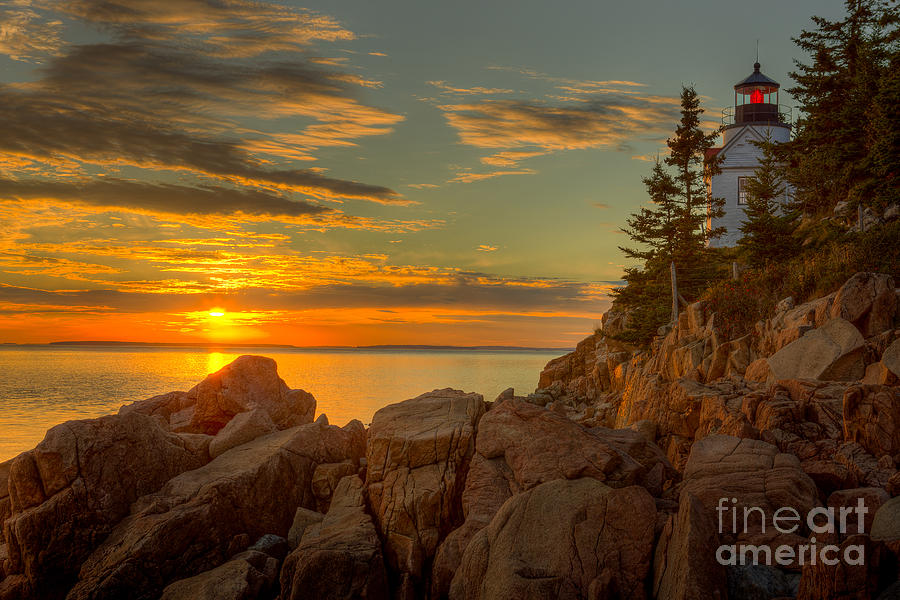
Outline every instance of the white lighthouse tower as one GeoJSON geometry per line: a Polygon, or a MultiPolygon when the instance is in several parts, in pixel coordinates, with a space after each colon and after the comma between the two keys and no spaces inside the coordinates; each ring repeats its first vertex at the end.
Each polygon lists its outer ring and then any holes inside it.
{"type": "Polygon", "coordinates": [[[746,204],[745,181],[752,176],[763,151],[751,142],[769,139],[773,142],[782,143],[790,140],[790,111],[779,106],[779,84],[761,73],[758,61],[752,74],[734,86],[734,106],[725,109],[722,116],[723,132],[723,146],[709,149],[707,158],[721,154],[720,173],[707,179],[707,191],[709,197],[725,198],[725,213],[721,218],[707,218],[707,227],[726,227],[727,233],[709,242],[711,247],[735,246],[741,235],[739,227],[745,220],[744,208],[746,204]]]}

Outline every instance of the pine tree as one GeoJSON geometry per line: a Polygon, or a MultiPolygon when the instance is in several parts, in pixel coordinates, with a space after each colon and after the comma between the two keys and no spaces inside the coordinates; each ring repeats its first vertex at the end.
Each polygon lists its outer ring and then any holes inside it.
{"type": "Polygon", "coordinates": [[[900,109],[900,52],[896,52],[890,66],[879,81],[879,92],[874,98],[869,121],[870,149],[867,161],[875,178],[874,195],[873,204],[882,209],[891,204],[900,202],[900,109]]]}
{"type": "Polygon", "coordinates": [[[671,153],[665,160],[666,164],[675,168],[674,180],[678,188],[677,194],[681,204],[676,221],[676,243],[671,260],[676,263],[676,268],[690,276],[682,278],[685,283],[683,295],[690,298],[703,288],[715,271],[707,243],[725,232],[724,228],[709,230],[706,225],[709,218],[721,218],[724,214],[725,199],[708,197],[703,177],[712,177],[720,172],[719,164],[721,157],[707,158],[707,151],[716,145],[719,135],[718,131],[707,134],[700,127],[700,118],[704,111],[700,106],[699,98],[693,87],[683,87],[681,95],[681,120],[673,137],[666,141],[671,153]]]}
{"type": "Polygon", "coordinates": [[[667,263],[673,259],[677,242],[678,228],[678,217],[680,213],[680,207],[676,199],[679,190],[674,180],[657,159],[650,176],[642,179],[654,208],[642,207],[638,213],[631,215],[626,221],[629,226],[622,231],[641,246],[637,248],[619,248],[628,258],[642,260],[645,264],[654,261],[661,261],[667,263]]]}
{"type": "Polygon", "coordinates": [[[707,134],[700,128],[702,111],[695,89],[687,87],[681,93],[681,119],[672,138],[666,142],[671,152],[663,164],[657,161],[648,177],[642,179],[652,204],[631,215],[623,231],[637,246],[620,248],[627,257],[640,261],[641,265],[625,269],[624,277],[628,285],[613,291],[616,304],[630,311],[629,327],[620,337],[625,340],[641,344],[650,340],[660,326],[667,322],[671,311],[670,264],[675,263],[679,278],[679,291],[688,299],[696,298],[716,274],[717,262],[715,252],[706,246],[709,239],[721,234],[723,230],[710,231],[706,226],[707,216],[720,217],[724,212],[724,198],[707,198],[704,176],[718,173],[718,157],[706,161],[707,150],[715,144],[719,132],[707,134]]]}
{"type": "Polygon", "coordinates": [[[643,207],[626,220],[628,227],[622,230],[638,247],[633,248],[619,247],[629,259],[638,259],[642,266],[625,268],[624,278],[627,282],[626,286],[613,291],[617,304],[630,308],[629,327],[621,336],[625,341],[641,343],[652,337],[660,326],[666,322],[670,310],[669,295],[669,263],[673,259],[678,235],[677,224],[682,207],[677,200],[678,188],[674,179],[657,159],[650,176],[642,179],[652,203],[652,208],[643,207]]]}
{"type": "Polygon", "coordinates": [[[738,243],[751,266],[759,268],[771,263],[788,259],[795,254],[797,244],[792,236],[795,226],[796,214],[788,208],[785,199],[786,187],[783,178],[783,171],[775,156],[775,145],[768,136],[763,142],[753,142],[764,151],[753,176],[746,181],[747,205],[744,209],[746,220],[739,228],[743,234],[738,243]]]}
{"type": "Polygon", "coordinates": [[[826,213],[840,201],[850,200],[852,206],[859,202],[868,203],[876,182],[868,161],[870,150],[869,121],[872,101],[878,91],[878,82],[887,67],[891,20],[888,16],[894,10],[879,0],[845,0],[846,17],[838,22],[813,16],[816,29],[802,32],[793,42],[812,58],[809,65],[795,60],[796,70],[790,74],[798,85],[788,90],[800,103],[801,115],[796,124],[794,140],[780,146],[776,153],[780,160],[787,165],[786,176],[793,188],[797,207],[806,215],[826,213]]]}

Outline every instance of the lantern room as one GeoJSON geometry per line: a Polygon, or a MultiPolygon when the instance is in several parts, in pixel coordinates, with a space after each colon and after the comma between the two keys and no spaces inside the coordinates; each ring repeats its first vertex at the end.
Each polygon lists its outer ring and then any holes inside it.
{"type": "Polygon", "coordinates": [[[784,122],[784,118],[779,111],[779,84],[773,80],[761,73],[758,61],[754,66],[754,70],[752,74],[734,86],[735,95],[733,119],[733,125],[740,125],[752,123],[763,123],[780,124],[784,122]]]}

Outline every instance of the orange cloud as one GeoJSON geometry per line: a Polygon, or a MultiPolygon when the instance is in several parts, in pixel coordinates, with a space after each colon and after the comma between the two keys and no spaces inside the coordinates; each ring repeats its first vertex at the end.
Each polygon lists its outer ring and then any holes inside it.
{"type": "Polygon", "coordinates": [[[269,2],[257,2],[250,0],[232,0],[222,3],[212,3],[201,0],[180,0],[175,3],[163,0],[115,0],[99,3],[89,0],[75,0],[59,7],[67,13],[85,21],[122,30],[133,38],[144,37],[151,39],[189,39],[209,54],[231,57],[248,57],[271,51],[300,51],[317,41],[353,40],[356,36],[330,16],[269,2]]]}
{"type": "MultiPolygon", "coordinates": [[[[269,3],[238,0],[212,5],[205,1],[117,0],[101,3],[78,0],[46,7],[113,31],[113,41],[65,46],[49,58],[48,65],[35,80],[7,85],[0,91],[0,172],[58,180],[108,177],[124,167],[142,168],[144,182],[166,180],[170,171],[223,181],[244,187],[283,190],[332,201],[359,199],[385,204],[413,204],[388,187],[327,177],[321,171],[293,167],[292,162],[314,160],[313,150],[327,146],[351,146],[361,137],[387,134],[403,117],[358,101],[351,88],[381,86],[378,81],[335,68],[341,64],[332,60],[325,65],[297,56],[290,61],[247,60],[263,52],[293,50],[305,52],[311,44],[355,37],[328,16],[269,3]],[[265,133],[247,126],[246,119],[297,118],[308,119],[294,134],[265,133]],[[54,136],[40,134],[52,129],[54,136]]],[[[23,21],[11,19],[10,33],[40,20],[22,7],[23,21]]],[[[0,185],[0,197],[9,185],[0,185]]],[[[12,33],[0,39],[15,40],[12,33]]]]}
{"type": "Polygon", "coordinates": [[[523,152],[525,151],[503,151],[480,159],[483,164],[501,167],[513,167],[523,160],[545,154],[541,151],[523,152]]]}
{"type": "Polygon", "coordinates": [[[508,175],[530,175],[538,172],[532,169],[520,169],[518,170],[503,170],[484,173],[461,172],[447,182],[452,183],[470,183],[498,177],[508,175]]]}
{"type": "MultiPolygon", "coordinates": [[[[478,148],[499,150],[480,159],[483,164],[505,168],[517,167],[521,160],[559,151],[590,148],[627,150],[633,142],[667,133],[671,122],[677,118],[679,98],[647,94],[641,90],[646,84],[628,80],[578,80],[553,76],[533,70],[514,67],[493,66],[488,69],[515,72],[525,77],[552,83],[555,91],[533,99],[507,99],[489,98],[463,103],[442,103],[429,98],[443,113],[448,124],[458,133],[461,143],[478,148]]],[[[532,170],[506,170],[489,173],[461,173],[451,181],[471,182],[509,174],[526,174],[532,170]]],[[[431,84],[463,96],[467,89],[448,86],[444,81],[436,81],[431,84]]],[[[485,88],[468,88],[487,96],[510,92],[485,88]]]]}
{"type": "Polygon", "coordinates": [[[591,106],[555,106],[537,102],[506,100],[490,100],[469,104],[441,105],[447,121],[458,133],[463,143],[481,148],[516,148],[531,147],[551,151],[620,146],[634,137],[660,131],[672,121],[675,105],[669,102],[659,102],[653,99],[628,97],[609,99],[603,104],[598,102],[591,106]]]}
{"type": "Polygon", "coordinates": [[[484,95],[507,94],[513,93],[513,90],[500,88],[490,88],[478,86],[470,87],[457,87],[450,85],[446,82],[441,80],[429,81],[427,83],[442,90],[441,94],[460,95],[484,95]]]}
{"type": "Polygon", "coordinates": [[[4,54],[17,61],[38,61],[49,56],[58,55],[63,44],[61,34],[63,26],[61,20],[48,18],[29,7],[27,2],[15,2],[6,8],[0,9],[0,54],[4,54]]]}

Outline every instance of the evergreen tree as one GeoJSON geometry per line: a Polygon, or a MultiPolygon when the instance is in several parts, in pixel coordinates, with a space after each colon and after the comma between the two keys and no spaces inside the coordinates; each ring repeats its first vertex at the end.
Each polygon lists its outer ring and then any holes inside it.
{"type": "Polygon", "coordinates": [[[678,188],[677,195],[681,204],[676,221],[676,244],[671,258],[676,264],[676,268],[692,276],[685,279],[683,296],[692,297],[711,278],[714,266],[710,260],[710,251],[707,246],[709,240],[721,236],[726,228],[707,229],[708,218],[718,218],[724,215],[724,199],[708,197],[704,178],[719,174],[721,157],[707,157],[707,151],[715,145],[719,137],[719,130],[706,135],[700,127],[700,118],[704,111],[700,106],[699,98],[693,87],[683,87],[681,95],[681,120],[673,137],[666,141],[671,152],[664,162],[675,169],[674,180],[678,188]]]}
{"type": "Polygon", "coordinates": [[[764,267],[769,263],[788,259],[793,256],[796,250],[796,241],[792,236],[796,214],[786,207],[785,196],[786,188],[782,176],[783,172],[774,154],[775,145],[768,136],[763,142],[753,142],[764,151],[753,176],[746,181],[747,206],[743,209],[747,220],[739,227],[743,235],[737,244],[745,253],[748,263],[753,267],[764,267]]]}
{"type": "Polygon", "coordinates": [[[626,286],[613,291],[617,304],[630,309],[629,328],[621,336],[628,342],[641,343],[653,336],[658,328],[667,321],[670,312],[669,269],[669,264],[674,256],[678,232],[677,224],[682,207],[677,201],[678,188],[674,179],[657,159],[650,176],[642,179],[652,203],[652,208],[643,207],[626,220],[628,227],[623,229],[624,233],[640,246],[633,248],[619,247],[628,258],[640,260],[641,266],[625,268],[624,278],[627,282],[626,286]]]}
{"type": "Polygon", "coordinates": [[[622,231],[641,246],[637,248],[619,248],[629,259],[637,259],[647,264],[654,261],[661,261],[666,264],[674,258],[678,232],[678,220],[681,208],[677,201],[678,188],[673,178],[657,159],[650,176],[642,179],[654,208],[642,207],[638,213],[633,214],[625,220],[629,226],[622,231]]]}
{"type": "Polygon", "coordinates": [[[871,144],[868,160],[871,170],[876,182],[874,188],[874,203],[879,209],[893,203],[900,203],[900,107],[900,52],[895,52],[890,66],[879,81],[879,91],[873,101],[869,124],[869,129],[871,144]]]}
{"type": "Polygon", "coordinates": [[[643,180],[652,204],[631,215],[624,231],[637,246],[620,248],[628,258],[639,260],[641,265],[625,269],[626,286],[613,291],[616,304],[631,311],[628,329],[619,337],[635,343],[646,343],[667,320],[671,312],[670,263],[675,263],[678,276],[680,293],[688,299],[696,298],[716,273],[717,262],[713,251],[707,247],[708,240],[722,234],[722,228],[711,232],[706,226],[708,216],[719,217],[724,213],[724,199],[707,197],[704,175],[711,176],[719,171],[719,157],[706,158],[707,152],[715,143],[719,133],[706,134],[700,127],[702,111],[695,89],[687,87],[681,93],[681,119],[672,138],[666,142],[671,151],[664,164],[657,161],[648,177],[643,180]]]}
{"type": "Polygon", "coordinates": [[[889,45],[895,23],[889,17],[897,0],[845,0],[846,18],[835,21],[813,16],[816,29],[802,32],[793,42],[811,57],[810,65],[795,60],[796,71],[791,74],[797,85],[788,91],[800,102],[801,115],[796,124],[794,140],[778,147],[777,155],[787,166],[785,172],[788,182],[792,184],[797,207],[806,215],[826,213],[840,201],[850,199],[852,206],[859,202],[869,203],[876,180],[869,165],[871,104],[878,90],[878,81],[887,68],[889,45]]]}

